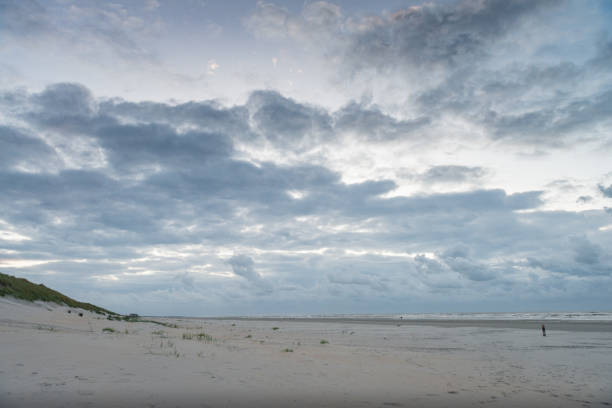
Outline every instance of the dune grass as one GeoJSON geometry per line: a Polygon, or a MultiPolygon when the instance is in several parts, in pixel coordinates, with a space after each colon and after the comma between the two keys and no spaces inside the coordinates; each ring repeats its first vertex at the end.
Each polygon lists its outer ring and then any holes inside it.
{"type": "Polygon", "coordinates": [[[77,301],[61,293],[46,287],[42,284],[35,284],[25,279],[12,276],[0,273],[0,296],[12,296],[16,298],[31,301],[43,301],[66,305],[70,307],[88,310],[100,314],[108,314],[110,317],[117,314],[103,308],[87,303],[77,301]]]}
{"type": "Polygon", "coordinates": [[[183,340],[195,340],[202,341],[206,343],[210,343],[214,342],[214,338],[208,334],[203,332],[199,333],[192,333],[186,332],[188,333],[183,333],[182,336],[183,340]]]}

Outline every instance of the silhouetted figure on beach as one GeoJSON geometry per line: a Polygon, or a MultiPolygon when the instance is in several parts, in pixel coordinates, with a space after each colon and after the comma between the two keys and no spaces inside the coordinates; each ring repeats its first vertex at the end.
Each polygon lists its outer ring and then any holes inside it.
{"type": "Polygon", "coordinates": [[[541,327],[542,329],[543,336],[546,336],[546,329],[544,324],[543,323],[541,327]]]}

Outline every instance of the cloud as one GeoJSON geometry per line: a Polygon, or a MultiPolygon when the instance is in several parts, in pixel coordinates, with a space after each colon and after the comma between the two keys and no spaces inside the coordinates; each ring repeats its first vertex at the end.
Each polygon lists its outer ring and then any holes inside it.
{"type": "Polygon", "coordinates": [[[299,14],[293,15],[285,8],[271,3],[259,2],[255,11],[245,22],[246,27],[260,38],[288,38],[308,43],[325,39],[330,46],[329,51],[343,59],[345,68],[355,71],[372,68],[381,69],[394,68],[398,63],[404,66],[452,66],[465,63],[473,64],[475,60],[484,58],[488,53],[488,48],[524,19],[545,6],[554,5],[558,1],[515,1],[510,4],[499,0],[478,1],[474,0],[465,0],[442,4],[428,3],[378,15],[356,17],[344,16],[338,6],[322,1],[306,4],[299,14]]]}
{"type": "Polygon", "coordinates": [[[141,39],[153,35],[159,27],[159,22],[155,20],[147,21],[133,13],[127,8],[117,3],[100,5],[96,3],[83,2],[58,11],[53,7],[65,7],[29,0],[19,1],[3,0],[0,4],[0,32],[4,32],[14,37],[17,42],[26,41],[27,46],[56,47],[69,47],[70,51],[81,57],[90,57],[94,48],[100,54],[107,52],[125,60],[151,62],[155,60],[153,53],[143,47],[141,39]]]}
{"type": "Polygon", "coordinates": [[[12,35],[27,38],[42,34],[49,30],[50,28],[46,20],[47,19],[46,10],[35,1],[31,0],[18,1],[6,0],[0,1],[0,26],[5,31],[12,35]]]}
{"type": "Polygon", "coordinates": [[[380,141],[409,138],[413,137],[414,131],[430,124],[431,120],[425,116],[409,120],[399,120],[382,112],[377,106],[364,106],[355,102],[352,102],[342,108],[334,114],[334,128],[341,132],[349,132],[358,134],[362,136],[367,140],[380,141]]]}
{"type": "MultiPolygon", "coordinates": [[[[399,186],[395,180],[380,178],[351,183],[326,165],[298,161],[279,164],[265,159],[247,160],[238,148],[262,138],[289,155],[315,140],[324,145],[348,131],[336,121],[341,114],[293,100],[276,93],[257,93],[243,105],[224,107],[210,100],[178,104],[100,99],[78,84],[56,84],[38,93],[16,92],[0,94],[6,120],[0,128],[3,164],[0,168],[0,228],[30,239],[3,241],[3,258],[14,261],[7,271],[34,279],[45,277],[45,283],[103,301],[103,305],[129,308],[137,297],[146,306],[163,312],[163,302],[179,302],[175,313],[184,314],[189,308],[186,298],[219,313],[265,313],[283,305],[304,311],[314,304],[350,309],[364,299],[379,306],[382,292],[390,305],[402,306],[406,295],[425,304],[454,296],[456,303],[511,294],[520,286],[537,297],[546,289],[529,274],[551,281],[550,285],[567,285],[568,294],[582,292],[570,282],[577,276],[604,284],[609,277],[610,254],[606,250],[612,243],[605,231],[593,233],[610,222],[605,210],[583,213],[542,211],[543,191],[509,192],[503,189],[477,189],[450,193],[394,195],[399,186]],[[272,119],[279,111],[290,117],[276,124],[272,119]],[[80,157],[97,157],[96,167],[80,157]],[[567,240],[571,236],[588,239],[567,240]]],[[[433,166],[418,176],[433,182],[461,182],[479,179],[486,171],[479,166],[433,166]]],[[[400,120],[380,119],[372,127],[403,127],[400,120]]],[[[371,112],[374,107],[357,104],[350,109],[371,112]]],[[[376,137],[366,143],[387,143],[376,137]]]]}
{"type": "Polygon", "coordinates": [[[264,293],[268,293],[272,292],[272,285],[259,274],[255,271],[253,259],[245,255],[235,255],[227,261],[230,264],[235,275],[242,277],[258,289],[264,293]]]}
{"type": "Polygon", "coordinates": [[[610,75],[610,40],[600,32],[606,28],[603,20],[592,21],[591,13],[603,14],[594,3],[586,7],[579,2],[565,2],[553,0],[504,2],[499,0],[462,0],[447,2],[429,3],[368,15],[351,15],[326,2],[309,3],[297,14],[274,4],[260,2],[252,16],[246,20],[246,26],[260,38],[276,38],[309,46],[319,51],[321,60],[338,86],[366,94],[375,94],[376,103],[368,107],[351,101],[335,114],[336,127],[375,140],[423,137],[423,130],[456,115],[477,127],[490,139],[509,144],[534,145],[541,149],[567,147],[576,142],[588,143],[597,140],[606,144],[606,130],[610,124],[610,92],[607,85],[610,75]],[[569,16],[584,28],[583,20],[593,26],[581,39],[586,44],[580,52],[551,39],[563,37],[568,30],[562,23],[569,16]],[[403,105],[403,117],[394,117],[383,113],[403,105]]]}
{"type": "Polygon", "coordinates": [[[256,131],[273,143],[280,146],[291,146],[295,149],[299,150],[301,146],[309,147],[319,143],[330,136],[332,124],[330,115],[321,108],[298,103],[273,91],[257,91],[252,93],[247,103],[256,131]]]}
{"type": "Polygon", "coordinates": [[[593,197],[591,196],[579,196],[576,201],[578,203],[587,203],[592,201],[593,199],[593,197]]]}
{"type": "Polygon", "coordinates": [[[603,195],[605,197],[612,198],[612,183],[610,186],[606,187],[605,186],[600,184],[601,185],[598,185],[599,190],[603,195]]]}
{"type": "Polygon", "coordinates": [[[27,170],[33,171],[39,168],[40,161],[45,162],[47,166],[57,167],[61,166],[61,161],[57,156],[55,150],[44,141],[28,134],[15,127],[0,125],[0,168],[7,170],[13,169],[17,166],[27,170]]]}
{"type": "Polygon", "coordinates": [[[40,93],[35,95],[33,98],[34,103],[39,105],[41,111],[48,115],[56,115],[63,116],[67,115],[82,116],[91,116],[95,110],[95,106],[91,92],[87,88],[80,84],[70,83],[60,83],[58,84],[53,84],[47,87],[40,93]]]}
{"type": "Polygon", "coordinates": [[[550,140],[558,134],[566,134],[578,129],[582,130],[588,127],[601,123],[608,123],[612,112],[612,90],[585,97],[561,105],[556,108],[545,108],[515,115],[501,115],[494,111],[487,112],[484,123],[494,128],[496,137],[524,135],[531,141],[537,143],[539,138],[548,143],[556,143],[550,140]]]}
{"type": "Polygon", "coordinates": [[[443,165],[439,166],[435,166],[431,167],[425,172],[419,175],[418,178],[424,182],[429,183],[451,183],[472,182],[477,181],[487,174],[486,170],[480,167],[475,167],[455,165],[443,165]]]}
{"type": "Polygon", "coordinates": [[[259,38],[278,39],[290,38],[302,41],[314,41],[327,38],[334,33],[342,22],[342,14],[340,9],[337,5],[323,1],[307,2],[299,15],[293,15],[284,7],[263,1],[258,1],[255,12],[244,20],[245,26],[259,38]]]}
{"type": "Polygon", "coordinates": [[[195,287],[195,278],[187,272],[183,272],[185,273],[175,275],[175,279],[178,281],[187,288],[192,289],[196,288],[195,287]]]}
{"type": "Polygon", "coordinates": [[[588,239],[584,238],[575,238],[573,240],[575,256],[574,258],[576,262],[583,264],[591,265],[599,263],[601,251],[600,247],[591,243],[588,239]]]}
{"type": "Polygon", "coordinates": [[[99,112],[101,116],[115,117],[127,122],[151,123],[151,118],[155,118],[155,123],[169,124],[175,127],[186,126],[192,126],[209,133],[226,133],[234,137],[248,138],[250,130],[248,123],[248,111],[244,106],[224,107],[214,101],[191,101],[180,104],[171,104],[146,101],[136,103],[116,98],[99,102],[99,112]]]}
{"type": "Polygon", "coordinates": [[[467,63],[471,64],[487,55],[488,47],[504,35],[523,18],[533,13],[542,6],[556,3],[551,1],[518,1],[510,3],[496,0],[480,1],[466,0],[443,5],[429,4],[402,9],[379,18],[360,22],[351,39],[345,55],[349,66],[359,69],[369,68],[388,69],[398,62],[405,66],[453,66],[467,63]]]}

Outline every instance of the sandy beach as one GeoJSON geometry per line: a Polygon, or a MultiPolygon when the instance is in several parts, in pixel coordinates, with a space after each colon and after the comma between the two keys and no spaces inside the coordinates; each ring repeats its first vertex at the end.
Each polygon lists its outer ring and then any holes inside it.
{"type": "Polygon", "coordinates": [[[543,337],[536,322],[388,322],[342,319],[195,319],[149,318],[159,323],[112,321],[94,313],[46,303],[31,303],[0,297],[0,406],[5,407],[252,407],[256,406],[377,407],[423,406],[427,407],[470,406],[515,407],[530,405],[544,407],[603,407],[612,405],[612,334],[609,323],[548,323],[548,337],[543,337]]]}

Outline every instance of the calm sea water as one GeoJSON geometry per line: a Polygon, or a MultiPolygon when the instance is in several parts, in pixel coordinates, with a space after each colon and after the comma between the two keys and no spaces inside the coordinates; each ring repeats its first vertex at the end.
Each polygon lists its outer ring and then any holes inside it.
{"type": "Polygon", "coordinates": [[[612,321],[612,312],[521,312],[519,313],[433,313],[379,314],[365,314],[359,315],[355,314],[333,315],[317,315],[301,316],[299,317],[322,318],[368,319],[417,320],[501,320],[549,320],[572,321],[612,321]]]}

